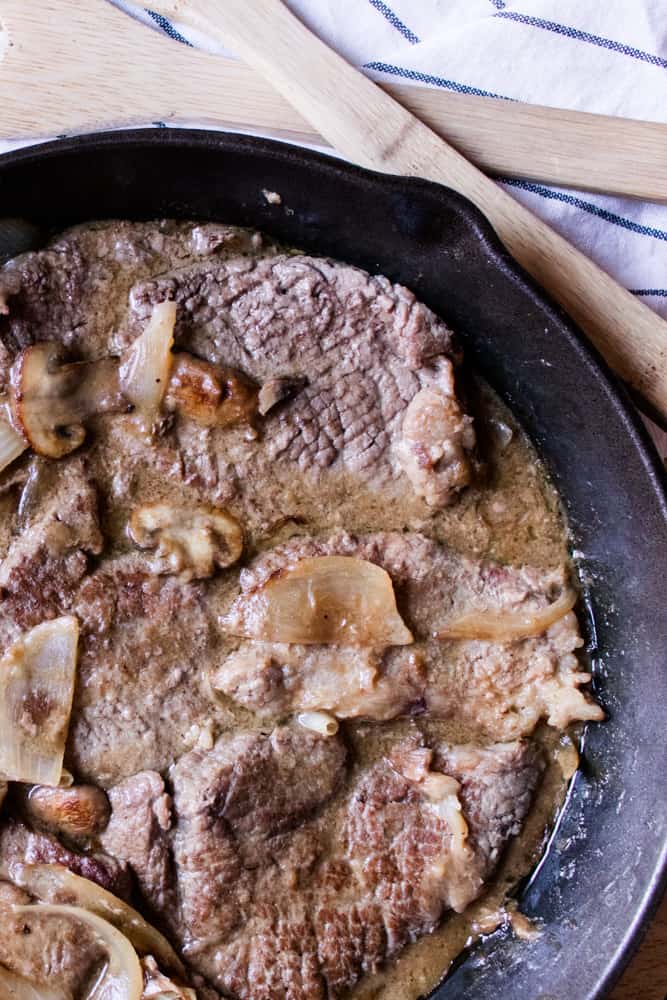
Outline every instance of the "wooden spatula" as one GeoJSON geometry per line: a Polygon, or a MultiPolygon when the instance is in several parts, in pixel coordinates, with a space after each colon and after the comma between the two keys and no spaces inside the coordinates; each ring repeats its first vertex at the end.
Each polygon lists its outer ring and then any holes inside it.
{"type": "MultiPolygon", "coordinates": [[[[110,126],[191,121],[260,131],[315,142],[324,141],[307,121],[267,82],[244,64],[188,48],[152,31],[103,0],[0,0],[0,16],[11,44],[0,64],[0,135],[29,138],[110,126]]],[[[383,85],[385,90],[468,157],[490,172],[550,181],[576,187],[667,201],[667,125],[585,114],[409,86],[383,85]]],[[[255,5],[247,5],[247,18],[254,18],[255,5]]],[[[161,6],[173,12],[173,3],[161,6]]]]}
{"type": "Polygon", "coordinates": [[[448,185],[474,202],[485,214],[512,255],[567,310],[613,367],[663,418],[667,419],[667,324],[553,230],[527,210],[397,102],[314,36],[279,0],[254,0],[251,7],[243,0],[159,0],[161,9],[185,23],[189,22],[219,38],[259,72],[341,153],[363,165],[392,173],[419,176],[448,185]]]}

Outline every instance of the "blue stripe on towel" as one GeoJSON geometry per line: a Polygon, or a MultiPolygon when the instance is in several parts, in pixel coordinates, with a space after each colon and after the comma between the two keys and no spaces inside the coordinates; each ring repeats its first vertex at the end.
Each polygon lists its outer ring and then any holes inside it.
{"type": "Polygon", "coordinates": [[[507,185],[531,192],[547,199],[554,200],[570,205],[596,216],[610,223],[630,231],[657,239],[667,241],[667,231],[643,225],[609,211],[593,203],[584,200],[576,196],[567,194],[533,183],[516,179],[503,177],[497,179],[507,185]]]}
{"type": "Polygon", "coordinates": [[[592,44],[651,64],[663,68],[667,68],[667,60],[656,55],[615,40],[592,34],[570,26],[513,11],[503,10],[498,10],[495,16],[546,30],[574,39],[592,44]]]}
{"type": "Polygon", "coordinates": [[[192,45],[181,33],[177,31],[168,19],[163,15],[149,9],[147,9],[147,13],[160,28],[171,38],[177,41],[192,47],[192,45]]]}
{"type": "Polygon", "coordinates": [[[381,0],[369,0],[370,4],[385,17],[388,22],[406,39],[412,44],[418,44],[420,41],[419,37],[415,34],[406,26],[389,6],[381,0]]]}
{"type": "Polygon", "coordinates": [[[511,100],[511,98],[475,87],[449,80],[444,78],[389,64],[382,62],[374,61],[365,64],[363,68],[396,76],[423,83],[431,84],[460,93],[511,100]]]}

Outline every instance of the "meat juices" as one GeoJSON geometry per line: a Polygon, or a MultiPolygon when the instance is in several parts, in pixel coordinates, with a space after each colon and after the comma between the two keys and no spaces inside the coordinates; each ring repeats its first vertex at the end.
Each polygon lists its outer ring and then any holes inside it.
{"type": "MultiPolygon", "coordinates": [[[[501,903],[504,889],[492,887],[494,872],[514,837],[509,873],[515,880],[528,869],[563,791],[551,751],[558,736],[536,727],[542,718],[557,728],[602,714],[580,687],[589,678],[575,655],[582,642],[574,614],[566,615],[541,634],[513,642],[445,641],[434,636],[454,614],[535,612],[548,607],[567,583],[567,540],[554,491],[508,412],[477,382],[474,423],[457,395],[454,375],[461,359],[450,329],[406,289],[343,264],[282,250],[256,234],[216,224],[119,222],[76,228],[45,250],[12,261],[0,274],[10,311],[0,324],[0,393],[19,350],[39,341],[59,341],[74,361],[116,356],[142,332],[156,304],[172,298],[177,306],[175,381],[166,397],[166,411],[152,440],[138,431],[129,414],[107,413],[90,421],[84,448],[55,463],[27,455],[0,477],[7,531],[0,532],[0,652],[45,617],[74,614],[81,626],[76,690],[65,764],[76,780],[108,790],[109,823],[85,844],[56,829],[40,829],[11,788],[0,819],[0,865],[5,878],[17,862],[60,863],[131,900],[171,939],[191,971],[204,977],[201,999],[220,993],[243,1000],[324,1000],[370,989],[387,1000],[428,992],[453,956],[472,901],[491,883],[491,898],[501,903]],[[239,637],[266,582],[305,559],[324,556],[359,558],[387,570],[413,643],[388,648],[277,643],[239,637]],[[126,527],[132,512],[153,502],[178,526],[178,510],[221,504],[240,522],[246,540],[243,565],[179,573],[164,556],[134,545],[126,527]],[[303,710],[327,710],[344,720],[340,734],[326,738],[303,729],[294,718],[303,710]],[[475,431],[490,440],[483,479],[475,431]],[[205,384],[218,391],[214,407],[196,397],[205,384]],[[541,781],[542,786],[522,840],[521,832],[541,781]]],[[[68,919],[52,934],[58,983],[80,991],[102,960],[91,937],[68,919]]],[[[10,929],[0,946],[0,962],[40,982],[39,926],[28,949],[10,906],[28,898],[8,882],[0,882],[0,921],[10,929]]]]}

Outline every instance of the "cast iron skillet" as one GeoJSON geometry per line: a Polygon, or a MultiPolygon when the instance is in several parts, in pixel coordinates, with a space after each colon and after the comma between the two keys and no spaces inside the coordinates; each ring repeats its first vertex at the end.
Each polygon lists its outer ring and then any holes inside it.
{"type": "Polygon", "coordinates": [[[288,243],[348,261],[406,284],[460,333],[469,358],[512,408],[542,454],[564,500],[584,583],[590,583],[590,648],[595,661],[595,691],[609,715],[608,723],[588,728],[584,759],[541,864],[519,894],[523,912],[540,917],[544,931],[534,942],[517,941],[503,931],[490,936],[459,961],[433,998],[445,1000],[593,1000],[609,991],[634,949],[667,881],[667,812],[664,719],[667,684],[664,616],[667,509],[657,458],[624,393],[567,318],[506,254],[485,219],[466,200],[433,183],[373,174],[321,155],[267,141],[200,131],[150,130],[101,134],[53,143],[0,157],[0,216],[23,216],[50,228],[105,217],[144,219],[165,216],[219,220],[259,228],[288,243]],[[268,205],[261,189],[280,192],[282,205],[268,205]]]}

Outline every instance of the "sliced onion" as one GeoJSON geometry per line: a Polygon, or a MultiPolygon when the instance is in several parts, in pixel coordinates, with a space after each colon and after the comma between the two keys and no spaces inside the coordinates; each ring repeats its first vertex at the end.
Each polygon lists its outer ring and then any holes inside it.
{"type": "Polygon", "coordinates": [[[9,422],[0,414],[0,473],[8,466],[28,448],[28,444],[22,436],[16,432],[9,422]]]}
{"type": "Polygon", "coordinates": [[[540,610],[511,613],[479,612],[471,612],[451,622],[436,633],[436,638],[508,642],[541,635],[555,623],[571,611],[577,601],[577,594],[572,590],[566,590],[555,602],[540,610]]]}
{"type": "Polygon", "coordinates": [[[123,358],[120,371],[121,387],[126,398],[136,407],[144,429],[150,430],[155,422],[168,385],[173,356],[171,352],[173,344],[176,315],[176,302],[167,301],[155,305],[146,329],[133,343],[123,358]]]}
{"type": "Polygon", "coordinates": [[[140,960],[144,975],[144,988],[142,1000],[197,1000],[196,990],[175,983],[161,972],[152,956],[140,960]]]}
{"type": "Polygon", "coordinates": [[[463,853],[468,835],[468,825],[463,815],[459,797],[460,785],[453,777],[437,772],[429,772],[422,782],[421,787],[431,807],[436,814],[447,823],[452,835],[452,853],[463,853]]]}
{"type": "Polygon", "coordinates": [[[9,648],[0,661],[0,774],[11,780],[54,786],[60,785],[64,752],[74,691],[79,627],[75,617],[66,616],[40,624],[25,634],[9,648]]]}
{"type": "Polygon", "coordinates": [[[76,906],[66,905],[33,904],[13,906],[13,912],[38,918],[47,917],[62,917],[74,919],[86,925],[94,934],[108,954],[108,962],[102,975],[85,1000],[141,1000],[143,989],[143,975],[137,954],[129,941],[120,931],[98,915],[76,906]]]}
{"type": "Polygon", "coordinates": [[[68,994],[56,987],[35,984],[23,977],[11,972],[0,965],[0,996],[5,1000],[68,1000],[68,994]]]}
{"type": "Polygon", "coordinates": [[[317,733],[323,736],[330,737],[335,736],[339,729],[339,725],[338,720],[334,716],[327,712],[321,711],[307,711],[297,714],[297,723],[304,728],[317,733]]]}
{"type": "Polygon", "coordinates": [[[161,966],[183,976],[184,970],[181,962],[166,938],[146,921],[137,911],[94,882],[76,875],[61,865],[45,864],[17,865],[12,868],[12,881],[40,899],[50,903],[75,905],[106,920],[125,935],[141,955],[154,955],[161,966]]]}
{"type": "Polygon", "coordinates": [[[261,588],[236,600],[222,624],[231,634],[264,641],[305,644],[324,644],[372,646],[405,645],[413,642],[413,638],[398,613],[391,579],[385,570],[370,562],[352,557],[326,556],[305,559],[289,570],[272,578],[261,588]]]}

